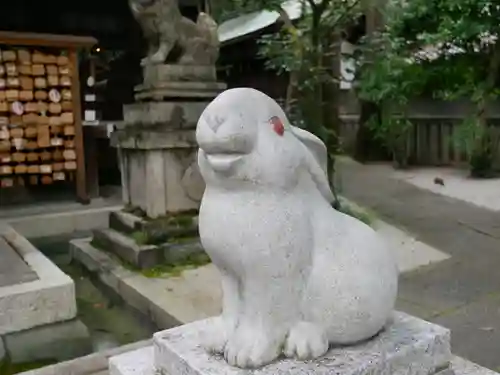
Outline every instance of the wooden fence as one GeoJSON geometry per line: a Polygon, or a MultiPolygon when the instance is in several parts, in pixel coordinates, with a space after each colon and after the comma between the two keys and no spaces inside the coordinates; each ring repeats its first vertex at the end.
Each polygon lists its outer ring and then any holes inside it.
{"type": "MultiPolygon", "coordinates": [[[[463,119],[456,116],[412,116],[410,119],[413,124],[408,140],[409,158],[409,163],[413,165],[431,166],[463,165],[467,163],[467,154],[457,146],[457,130],[463,119]]],[[[358,128],[358,116],[354,115],[346,115],[342,117],[342,124],[340,128],[340,138],[343,149],[348,153],[354,149],[354,145],[358,128]]],[[[493,133],[495,138],[500,140],[500,117],[490,118],[493,133]]],[[[500,148],[497,153],[496,167],[500,168],[500,148]]],[[[499,149],[500,147],[500,142],[497,142],[499,149]]]]}

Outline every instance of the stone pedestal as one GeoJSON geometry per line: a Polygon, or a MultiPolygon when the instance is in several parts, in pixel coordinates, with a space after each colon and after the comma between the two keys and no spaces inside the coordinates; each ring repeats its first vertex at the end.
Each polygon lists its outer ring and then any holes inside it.
{"type": "Polygon", "coordinates": [[[119,149],[120,168],[122,173],[123,200],[125,204],[141,208],[151,219],[170,213],[181,212],[198,209],[204,187],[203,180],[197,169],[196,154],[197,148],[195,142],[194,130],[173,129],[169,131],[158,131],[136,128],[132,131],[120,130],[114,133],[112,139],[112,144],[119,149]]]}
{"type": "Polygon", "coordinates": [[[204,188],[204,182],[198,170],[196,157],[197,147],[195,136],[195,130],[198,119],[205,107],[219,92],[225,89],[225,85],[216,81],[215,68],[211,66],[153,65],[144,67],[144,83],[136,88],[136,103],[124,105],[124,120],[125,126],[112,134],[111,142],[119,151],[124,203],[141,208],[149,217],[153,218],[170,213],[189,211],[198,209],[204,188]]]}
{"type": "Polygon", "coordinates": [[[393,374],[424,375],[440,373],[451,373],[450,364],[452,357],[450,349],[450,332],[446,329],[402,313],[395,313],[393,321],[384,332],[373,339],[359,345],[342,348],[333,348],[323,357],[313,361],[301,361],[285,359],[257,370],[243,370],[229,366],[223,359],[208,355],[199,345],[199,338],[208,320],[199,321],[155,334],[153,347],[127,353],[110,359],[110,375],[130,375],[134,374],[149,375],[157,374],[168,375],[207,375],[211,374],[228,375],[243,375],[247,374],[260,375],[332,375],[336,374],[349,375],[388,375],[393,374]]]}

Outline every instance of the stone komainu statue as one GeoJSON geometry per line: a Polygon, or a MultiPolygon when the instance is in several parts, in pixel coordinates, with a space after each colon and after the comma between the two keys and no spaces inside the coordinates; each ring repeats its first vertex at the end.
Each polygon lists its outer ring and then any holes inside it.
{"type": "Polygon", "coordinates": [[[182,16],[179,9],[177,0],[128,0],[133,14],[140,25],[148,42],[148,55],[142,60],[142,64],[157,64],[170,63],[186,65],[213,65],[217,61],[219,50],[219,43],[217,31],[217,24],[207,13],[200,13],[196,23],[182,16]]]}

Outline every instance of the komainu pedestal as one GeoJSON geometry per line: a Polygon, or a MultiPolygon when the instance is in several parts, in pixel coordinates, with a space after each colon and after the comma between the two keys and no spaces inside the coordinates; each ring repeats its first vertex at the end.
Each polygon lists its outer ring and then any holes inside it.
{"type": "Polygon", "coordinates": [[[199,173],[196,159],[197,145],[195,137],[195,129],[199,117],[207,105],[218,93],[224,89],[225,85],[216,81],[215,66],[210,66],[157,64],[144,66],[144,83],[136,88],[136,103],[124,105],[124,128],[118,130],[112,134],[112,145],[118,148],[122,175],[123,199],[125,204],[142,209],[148,217],[153,218],[169,213],[184,212],[198,209],[204,188],[204,182],[199,173]]]}
{"type": "Polygon", "coordinates": [[[203,181],[198,171],[196,159],[197,146],[194,134],[198,119],[207,104],[225,88],[224,84],[217,82],[215,65],[219,54],[220,43],[218,39],[217,24],[208,13],[199,12],[196,22],[183,16],[177,0],[128,0],[134,18],[140,26],[147,43],[147,55],[140,61],[143,68],[143,83],[136,87],[135,103],[124,107],[125,127],[112,136],[112,143],[119,149],[122,176],[123,198],[125,203],[141,209],[150,218],[198,209],[204,187],[203,181]]]}

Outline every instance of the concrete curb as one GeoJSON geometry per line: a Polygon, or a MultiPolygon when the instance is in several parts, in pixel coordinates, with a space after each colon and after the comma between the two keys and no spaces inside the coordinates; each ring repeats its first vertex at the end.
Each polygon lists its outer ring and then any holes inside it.
{"type": "Polygon", "coordinates": [[[116,205],[107,207],[93,208],[85,210],[73,210],[64,212],[56,213],[32,215],[14,218],[0,219],[9,224],[25,237],[32,238],[54,236],[81,231],[89,231],[102,228],[107,228],[109,223],[109,214],[114,211],[122,209],[122,205],[116,205]]]}
{"type": "Polygon", "coordinates": [[[142,341],[101,352],[95,353],[68,361],[49,366],[39,369],[31,370],[18,375],[88,375],[102,372],[107,375],[108,367],[108,362],[109,358],[123,353],[140,349],[152,345],[152,339],[142,341]]]}
{"type": "Polygon", "coordinates": [[[161,305],[165,303],[158,297],[163,295],[163,291],[157,289],[153,283],[147,283],[147,279],[141,275],[126,269],[108,255],[101,251],[94,248],[90,245],[90,239],[77,239],[70,241],[70,247],[71,257],[84,265],[90,271],[97,274],[100,281],[118,295],[129,305],[150,318],[159,328],[169,328],[183,323],[180,320],[166,312],[161,305]]]}
{"type": "Polygon", "coordinates": [[[0,227],[0,234],[23,259],[37,275],[38,279],[34,281],[2,287],[0,289],[0,311],[2,311],[2,318],[0,322],[0,334],[3,334],[20,331],[47,324],[74,319],[77,313],[74,281],[59,269],[26,239],[10,226],[4,225],[0,227]]]}

